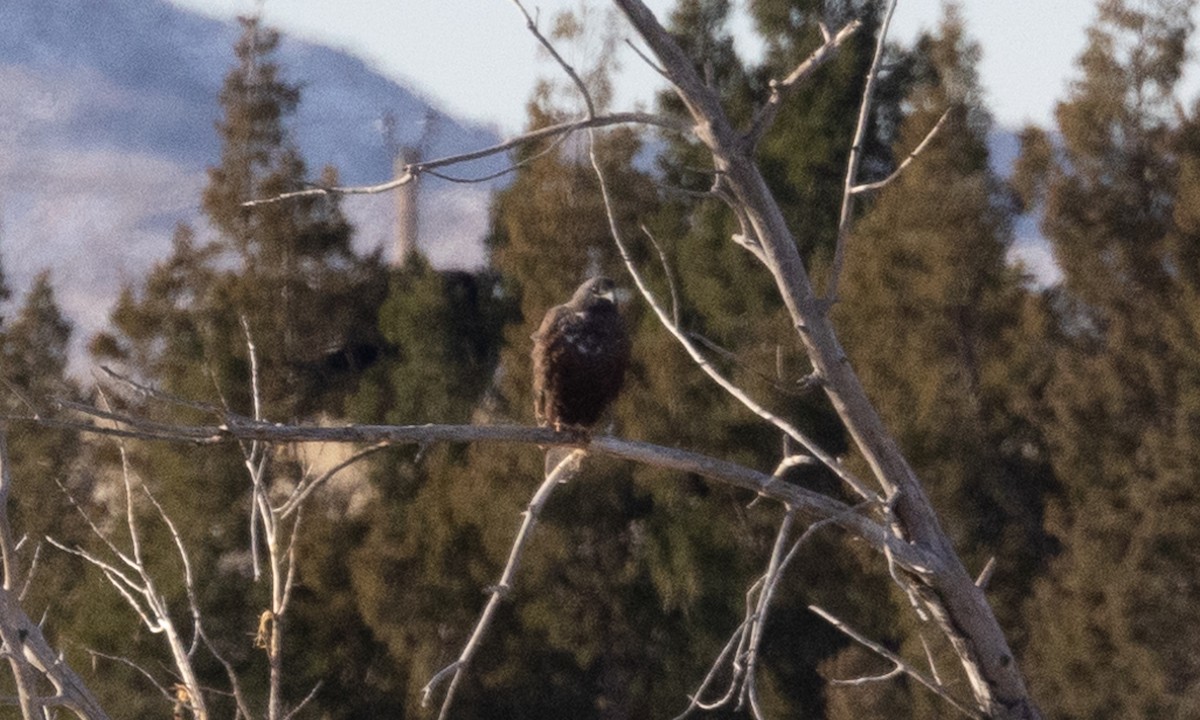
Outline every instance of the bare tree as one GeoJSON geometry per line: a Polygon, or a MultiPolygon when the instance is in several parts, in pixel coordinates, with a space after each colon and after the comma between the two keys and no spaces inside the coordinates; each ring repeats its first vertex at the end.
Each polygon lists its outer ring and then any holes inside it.
{"type": "MultiPolygon", "coordinates": [[[[355,459],[382,445],[439,442],[507,442],[563,446],[692,473],[755,492],[784,506],[784,515],[766,569],[747,592],[745,616],[684,711],[736,702],[761,718],[755,682],[764,626],[781,577],[801,547],[815,532],[834,527],[874,549],[883,568],[911,602],[912,612],[949,642],[969,683],[969,696],[962,697],[943,682],[930,656],[927,669],[892,652],[819,607],[811,609],[849,637],[886,659],[893,668],[882,676],[849,681],[858,684],[905,675],[926,686],[969,717],[1022,720],[1040,717],[1005,637],[978,581],[967,572],[931,505],[920,482],[875,409],[845,355],[830,320],[855,197],[887,183],[857,183],[858,148],[865,126],[888,21],[877,39],[876,61],[868,78],[844,187],[838,245],[827,296],[819,296],[797,249],[798,244],[755,159],[755,148],[794,89],[820,67],[861,26],[856,22],[824,34],[824,43],[791,73],[775,82],[747,127],[735,127],[717,95],[642,0],[613,0],[687,110],[689,122],[642,113],[599,114],[584,82],[548,42],[517,0],[530,29],[577,87],[588,110],[583,118],[528,133],[473,153],[410,164],[391,182],[364,188],[315,188],[247,203],[282,202],[298,195],[321,193],[375,193],[397,188],[420,175],[529,143],[631,122],[688,134],[710,151],[716,178],[712,195],[728,204],[741,229],[732,239],[754,256],[771,276],[814,369],[813,381],[824,389],[871,474],[863,478],[720,374],[659,301],[630,258],[592,142],[592,159],[609,213],[611,233],[642,296],[703,371],[737,400],[804,449],[781,457],[777,471],[769,474],[696,453],[604,436],[586,439],[545,429],[508,426],[370,426],[320,427],[279,425],[213,408],[213,424],[184,426],[78,405],[63,405],[59,416],[41,420],[102,434],[201,444],[244,442],[254,489],[255,514],[266,540],[274,592],[266,642],[270,648],[286,605],[291,563],[279,525],[323,479],[302,483],[283,504],[274,505],[256,469],[270,443],[347,442],[368,445],[355,459]],[[826,465],[857,499],[855,505],[780,481],[788,466],[811,462],[826,465]],[[717,676],[731,677],[727,690],[713,694],[717,676]]],[[[431,701],[444,684],[440,712],[445,718],[479,642],[516,579],[520,558],[543,506],[569,467],[559,466],[531,499],[504,571],[459,659],[432,677],[424,692],[431,701]]],[[[901,170],[925,147],[924,142],[901,165],[901,170]]],[[[269,718],[280,716],[273,699],[269,718]]]]}
{"type": "Polygon", "coordinates": [[[17,698],[3,698],[3,702],[20,706],[23,719],[32,720],[49,717],[56,708],[63,708],[84,720],[107,720],[107,715],[80,677],[63,660],[62,655],[49,645],[42,633],[40,626],[31,621],[20,604],[23,596],[21,576],[32,574],[34,567],[32,559],[29,567],[22,569],[18,551],[7,510],[12,483],[7,441],[7,424],[0,420],[0,551],[2,555],[4,576],[0,592],[0,654],[8,662],[17,691],[17,698]],[[43,691],[47,683],[54,689],[53,695],[43,691]]]}

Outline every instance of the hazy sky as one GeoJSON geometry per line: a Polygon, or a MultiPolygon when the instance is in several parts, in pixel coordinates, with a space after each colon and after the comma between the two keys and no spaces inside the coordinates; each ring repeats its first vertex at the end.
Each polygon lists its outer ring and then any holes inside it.
{"type": "MultiPolygon", "coordinates": [[[[536,42],[525,28],[522,15],[510,0],[265,0],[266,21],[291,34],[350,50],[392,77],[418,89],[450,114],[497,125],[507,132],[518,130],[524,121],[524,106],[537,77],[555,72],[555,68],[538,54],[536,42]]],[[[962,4],[971,34],[982,44],[984,55],[980,69],[994,115],[1003,124],[1016,128],[1031,120],[1045,125],[1074,70],[1074,60],[1084,45],[1084,31],[1094,14],[1094,0],[963,0],[962,4]]],[[[616,109],[625,109],[638,99],[651,99],[659,79],[630,52],[622,48],[622,74],[616,109]]],[[[899,0],[892,37],[906,39],[935,24],[941,13],[942,0],[899,0]]],[[[255,9],[256,0],[172,0],[178,4],[224,19],[255,9]]],[[[543,28],[558,10],[578,7],[580,0],[523,0],[531,13],[539,10],[543,28]]],[[[662,19],[674,0],[646,0],[662,19]]]]}

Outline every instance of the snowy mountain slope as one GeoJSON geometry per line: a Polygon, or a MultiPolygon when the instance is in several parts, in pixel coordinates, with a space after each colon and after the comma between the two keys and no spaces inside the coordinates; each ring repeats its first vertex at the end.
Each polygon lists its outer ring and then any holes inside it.
{"type": "MultiPolygon", "coordinates": [[[[0,0],[0,259],[10,284],[19,295],[36,272],[49,267],[62,305],[79,327],[78,344],[102,326],[121,284],[136,279],[168,251],[171,231],[180,222],[194,223],[204,233],[198,205],[206,168],[217,161],[220,145],[213,125],[219,116],[217,93],[232,60],[238,27],[185,11],[163,0],[0,0]]],[[[285,38],[278,57],[288,78],[303,85],[303,101],[292,128],[314,176],[326,163],[338,167],[343,183],[377,183],[391,176],[391,157],[382,131],[384,114],[395,117],[394,142],[412,145],[425,136],[427,156],[455,154],[496,143],[493,130],[465,124],[432,110],[429,101],[376,72],[359,59],[341,51],[285,38]],[[431,112],[436,118],[432,132],[425,132],[431,112]]],[[[422,180],[420,245],[440,266],[477,267],[485,261],[480,241],[485,227],[490,185],[461,186],[422,180]]],[[[345,207],[358,226],[357,242],[363,247],[391,246],[395,203],[387,196],[349,199],[345,207]]],[[[482,176],[503,167],[504,158],[494,158],[462,171],[482,176]]]]}

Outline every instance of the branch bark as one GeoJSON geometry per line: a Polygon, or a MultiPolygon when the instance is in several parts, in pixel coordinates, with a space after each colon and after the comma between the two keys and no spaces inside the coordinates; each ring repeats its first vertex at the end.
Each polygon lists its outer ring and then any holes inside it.
{"type": "MultiPolygon", "coordinates": [[[[8,418],[14,421],[30,422],[92,434],[201,445],[232,444],[253,441],[277,444],[288,443],[337,443],[407,445],[423,445],[441,442],[460,443],[511,443],[538,446],[580,447],[578,437],[569,432],[556,433],[553,429],[515,425],[358,425],[336,426],[290,425],[254,421],[238,416],[216,425],[172,425],[73,404],[71,409],[120,424],[116,427],[96,424],[83,419],[44,418],[8,418]]],[[[900,567],[919,576],[929,572],[928,563],[932,560],[921,547],[899,540],[890,530],[855,507],[743,465],[685,450],[607,436],[593,436],[585,447],[586,451],[698,476],[746,490],[795,508],[803,520],[814,521],[832,518],[834,523],[880,552],[891,553],[900,567]]]]}

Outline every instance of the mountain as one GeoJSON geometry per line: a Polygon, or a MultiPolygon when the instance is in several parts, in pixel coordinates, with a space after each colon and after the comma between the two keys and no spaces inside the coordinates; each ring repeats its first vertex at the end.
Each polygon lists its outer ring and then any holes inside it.
{"type": "MultiPolygon", "coordinates": [[[[123,283],[134,281],[168,252],[171,231],[185,221],[206,232],[198,207],[207,167],[217,162],[220,147],[214,125],[220,113],[216,95],[233,60],[232,46],[239,32],[237,24],[204,17],[159,0],[2,0],[0,30],[0,259],[11,286],[19,294],[36,272],[49,267],[63,308],[78,326],[78,344],[104,325],[111,303],[123,283]]],[[[378,183],[392,177],[390,146],[419,144],[427,157],[451,155],[497,143],[493,130],[461,122],[437,111],[430,101],[392,81],[346,52],[285,37],[278,56],[286,77],[303,85],[303,99],[292,128],[314,176],[326,165],[337,167],[345,184],[378,183]],[[390,125],[391,141],[385,141],[384,125],[390,125]]],[[[420,182],[420,245],[436,266],[477,267],[485,262],[481,241],[486,222],[490,184],[455,184],[427,177],[420,182]]],[[[358,227],[357,241],[363,249],[393,244],[395,198],[382,195],[347,198],[345,208],[358,227]]],[[[506,158],[497,157],[455,170],[463,176],[484,176],[502,169],[506,158]]]]}

